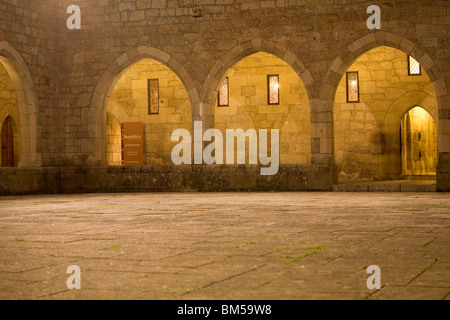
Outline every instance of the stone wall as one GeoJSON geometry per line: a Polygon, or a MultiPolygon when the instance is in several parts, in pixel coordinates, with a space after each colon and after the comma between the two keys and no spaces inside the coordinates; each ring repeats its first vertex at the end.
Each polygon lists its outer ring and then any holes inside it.
{"type": "Polygon", "coordinates": [[[125,167],[120,166],[102,167],[43,168],[29,169],[17,169],[3,168],[0,173],[0,195],[16,195],[50,193],[131,192],[213,192],[248,191],[327,191],[332,183],[332,170],[331,166],[315,165],[281,165],[278,175],[272,176],[261,176],[259,165],[219,165],[203,166],[199,165],[187,166],[163,165],[151,165],[147,166],[125,167]]]}
{"type": "MultiPolygon", "coordinates": [[[[229,106],[217,107],[217,97],[215,103],[215,127],[225,134],[226,129],[241,129],[246,130],[250,128],[255,129],[257,133],[262,129],[279,129],[280,164],[303,164],[310,163],[311,151],[310,122],[310,111],[307,93],[300,79],[293,69],[282,60],[270,54],[259,52],[244,58],[234,65],[225,76],[229,78],[230,98],[229,106]],[[279,75],[279,82],[280,105],[268,105],[267,75],[274,74],[279,75]]],[[[247,146],[247,156],[249,150],[247,146]]]]}
{"type": "MultiPolygon", "coordinates": [[[[217,1],[119,1],[80,1],[84,21],[82,29],[78,31],[61,30],[62,42],[68,50],[63,63],[73,69],[66,75],[70,82],[67,88],[68,94],[80,87],[88,89],[74,101],[86,118],[86,131],[101,144],[103,128],[100,120],[89,122],[87,117],[103,105],[101,95],[109,90],[109,83],[113,83],[116,75],[125,67],[144,56],[162,60],[179,74],[189,94],[194,117],[214,126],[213,114],[215,91],[220,80],[233,64],[253,51],[265,51],[283,58],[300,76],[308,92],[313,113],[312,139],[313,161],[328,162],[334,153],[331,132],[333,119],[329,117],[328,110],[320,105],[326,102],[328,91],[326,77],[335,59],[341,55],[351,55],[353,59],[365,50],[365,46],[385,43],[397,47],[404,46],[409,53],[415,49],[415,57],[427,59],[431,53],[433,63],[425,66],[428,70],[435,64],[442,66],[446,64],[445,41],[438,42],[446,32],[447,3],[440,1],[430,1],[411,6],[406,2],[385,1],[380,4],[383,14],[383,29],[378,38],[366,37],[364,43],[358,41],[365,36],[372,36],[377,32],[366,28],[368,1],[355,4],[343,1],[318,6],[316,2],[308,1],[296,4],[288,1],[217,1]],[[83,72],[83,77],[73,77],[72,73],[83,72]],[[92,90],[99,93],[98,99],[92,96],[92,90]],[[202,16],[196,16],[197,8],[202,10],[202,16]],[[99,79],[106,80],[99,86],[99,79]],[[396,35],[387,37],[387,32],[396,35]],[[411,43],[402,40],[410,38],[411,43]]],[[[86,153],[92,164],[101,160],[102,156],[94,153],[99,149],[82,140],[77,152],[86,153]]],[[[437,80],[438,75],[433,74],[432,83],[437,80]]],[[[61,6],[72,4],[68,1],[61,6]]],[[[73,155],[67,158],[74,159],[73,155]]]]}
{"type": "MultiPolygon", "coordinates": [[[[69,171],[74,167],[107,165],[107,123],[108,101],[112,91],[125,70],[142,59],[149,58],[162,63],[175,72],[182,82],[187,92],[193,120],[202,120],[205,128],[215,126],[215,101],[219,83],[233,65],[250,54],[261,51],[269,53],[285,61],[297,74],[305,87],[310,107],[311,166],[320,165],[331,167],[335,164],[334,108],[335,94],[346,71],[361,54],[381,46],[389,46],[411,55],[420,62],[429,78],[436,95],[439,157],[437,171],[438,191],[450,190],[450,49],[450,2],[442,0],[409,1],[399,0],[381,0],[376,3],[381,7],[382,30],[369,30],[365,23],[369,16],[366,11],[373,1],[341,1],[243,0],[78,0],[82,17],[81,30],[66,29],[67,9],[74,1],[7,0],[0,2],[0,54],[5,55],[17,73],[12,83],[21,83],[23,88],[17,94],[21,120],[21,166],[56,166],[69,171]]],[[[328,176],[322,181],[327,181],[331,190],[332,184],[328,176]]],[[[387,175],[399,171],[399,164],[387,175]]]]}
{"type": "MultiPolygon", "coordinates": [[[[167,67],[156,61],[149,59],[145,59],[130,67],[117,83],[112,92],[108,105],[108,112],[116,118],[119,123],[128,122],[144,122],[144,164],[171,164],[171,150],[177,143],[170,140],[173,131],[180,128],[191,131],[192,123],[192,116],[187,92],[177,75],[167,67]],[[147,79],[159,79],[159,114],[149,114],[147,84],[147,79]]],[[[119,156],[120,148],[120,127],[110,118],[107,129],[111,131],[108,135],[108,150],[109,164],[114,165],[120,164],[119,156]]]]}

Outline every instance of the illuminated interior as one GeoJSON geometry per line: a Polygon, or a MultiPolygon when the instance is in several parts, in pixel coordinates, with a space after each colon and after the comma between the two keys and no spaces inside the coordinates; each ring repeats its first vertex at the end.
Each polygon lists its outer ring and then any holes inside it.
{"type": "MultiPolygon", "coordinates": [[[[283,60],[271,54],[263,52],[257,52],[243,58],[232,66],[224,76],[222,80],[228,78],[229,90],[229,105],[225,107],[217,107],[215,111],[215,127],[223,132],[229,129],[253,129],[257,131],[261,129],[279,129],[280,164],[306,164],[311,162],[310,108],[308,96],[305,88],[298,74],[283,60]]],[[[247,146],[247,158],[246,163],[248,163],[248,143],[247,146]]],[[[220,86],[216,89],[220,91],[220,86]]]]}
{"type": "Polygon", "coordinates": [[[404,116],[401,123],[402,161],[402,169],[404,175],[436,175],[437,153],[437,146],[436,127],[435,122],[427,111],[420,107],[414,107],[408,112],[404,116]]]}
{"type": "Polygon", "coordinates": [[[171,151],[175,143],[171,141],[171,135],[174,130],[181,128],[191,131],[192,119],[189,98],[186,90],[178,76],[169,68],[163,64],[151,59],[144,59],[131,66],[120,79],[113,90],[108,104],[107,117],[107,160],[109,165],[118,166],[122,164],[121,143],[121,125],[125,122],[142,122],[144,127],[144,151],[144,165],[159,164],[171,164],[171,151]],[[150,90],[149,84],[158,86],[157,90],[150,90]]]}
{"type": "Polygon", "coordinates": [[[410,175],[426,176],[435,175],[437,154],[436,129],[433,120],[438,118],[437,98],[429,76],[422,70],[420,75],[410,76],[409,71],[408,54],[385,45],[368,51],[357,58],[342,77],[335,96],[334,113],[334,149],[338,183],[348,183],[362,181],[401,180],[410,175]],[[423,106],[430,114],[424,110],[415,108],[409,113],[412,106],[423,106]],[[405,129],[400,137],[400,122],[405,129]],[[412,133],[405,132],[407,123],[412,133]],[[416,135],[409,140],[405,140],[410,135],[416,135]],[[403,143],[405,151],[401,151],[403,143]],[[402,118],[407,114],[407,120],[402,118]]]}

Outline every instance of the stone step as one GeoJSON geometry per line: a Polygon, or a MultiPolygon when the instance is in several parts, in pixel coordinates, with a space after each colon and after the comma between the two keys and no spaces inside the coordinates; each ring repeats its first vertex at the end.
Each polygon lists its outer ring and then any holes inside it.
{"type": "Polygon", "coordinates": [[[337,184],[333,186],[333,191],[338,192],[436,192],[436,184],[431,184],[423,183],[425,184],[391,183],[347,183],[345,184],[337,184]]]}
{"type": "Polygon", "coordinates": [[[402,180],[434,180],[436,179],[436,175],[408,175],[406,176],[402,176],[402,180]]]}

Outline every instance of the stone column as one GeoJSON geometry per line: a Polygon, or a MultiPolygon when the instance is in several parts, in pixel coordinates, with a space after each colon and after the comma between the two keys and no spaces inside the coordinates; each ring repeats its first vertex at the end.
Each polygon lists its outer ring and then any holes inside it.
{"type": "Polygon", "coordinates": [[[311,161],[312,167],[308,179],[309,189],[332,190],[335,181],[334,172],[334,131],[332,107],[333,107],[333,102],[328,99],[310,99],[311,115],[311,161]]]}
{"type": "Polygon", "coordinates": [[[439,119],[438,150],[437,181],[437,191],[448,192],[450,191],[450,95],[447,94],[442,96],[438,97],[439,113],[439,119]]]}

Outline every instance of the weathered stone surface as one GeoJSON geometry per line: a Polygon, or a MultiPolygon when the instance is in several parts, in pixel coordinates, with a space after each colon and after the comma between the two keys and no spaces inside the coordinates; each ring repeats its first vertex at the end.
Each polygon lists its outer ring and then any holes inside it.
{"type": "MultiPolygon", "coordinates": [[[[345,72],[360,55],[379,46],[390,46],[414,57],[422,63],[437,97],[438,120],[442,122],[438,139],[441,154],[450,150],[450,133],[443,127],[449,119],[448,107],[449,69],[448,1],[433,0],[414,3],[403,1],[394,6],[387,2],[379,4],[382,12],[382,30],[368,30],[366,24],[366,11],[373,1],[335,1],[322,4],[312,1],[243,1],[239,0],[159,1],[83,1],[79,4],[82,16],[81,30],[68,30],[66,26],[66,8],[74,2],[69,0],[53,2],[31,0],[27,1],[3,1],[0,5],[0,53],[14,70],[13,80],[22,85],[17,98],[20,111],[21,166],[65,167],[107,164],[107,100],[118,77],[129,67],[144,58],[151,58],[165,64],[180,78],[189,96],[192,119],[201,120],[210,127],[214,124],[214,108],[218,82],[235,63],[252,53],[263,51],[284,60],[298,75],[305,87],[312,113],[311,152],[300,162],[335,165],[334,158],[338,158],[333,127],[333,107],[340,80],[345,72]]],[[[403,92],[399,86],[407,80],[400,75],[393,76],[390,81],[378,70],[374,70],[373,79],[380,83],[377,87],[372,81],[364,84],[368,100],[374,101],[384,85],[386,97],[395,98],[403,92]]],[[[333,188],[326,174],[325,180],[308,179],[307,186],[319,189],[333,188]]],[[[438,190],[450,190],[448,175],[437,177],[438,190]]],[[[41,188],[44,192],[55,189],[45,184],[32,182],[28,187],[16,187],[21,190],[41,188]]],[[[363,119],[362,109],[343,114],[344,123],[352,118],[363,119]]],[[[438,165],[448,166],[450,159],[441,156],[438,165]]],[[[379,66],[390,69],[390,61],[383,61],[379,66]]],[[[379,155],[383,148],[368,148],[379,155]]],[[[382,117],[379,111],[374,111],[374,118],[382,117]]],[[[374,174],[377,169],[373,165],[369,173],[374,174]]],[[[60,178],[69,184],[69,177],[60,178]]],[[[170,121],[178,121],[178,117],[172,117],[170,121]]],[[[16,181],[15,186],[21,186],[22,182],[16,181]]],[[[269,121],[277,121],[275,116],[269,121]]]]}
{"type": "Polygon", "coordinates": [[[222,191],[226,192],[233,191],[303,191],[312,190],[331,191],[333,187],[333,180],[332,173],[328,166],[295,165],[281,165],[278,174],[273,176],[261,176],[260,171],[261,167],[257,165],[196,165],[192,166],[184,165],[180,166],[170,165],[150,165],[152,166],[108,167],[83,167],[40,169],[18,169],[12,168],[3,170],[0,175],[0,195],[8,195],[32,193],[50,193],[59,192],[63,193],[96,192],[174,192],[201,191],[205,192],[222,191]],[[21,183],[16,183],[19,178],[21,183]]]}
{"type": "Polygon", "coordinates": [[[0,259],[0,299],[121,299],[186,300],[197,299],[236,300],[364,299],[427,300],[448,299],[450,290],[449,247],[450,197],[440,193],[407,193],[400,195],[393,193],[192,193],[98,194],[19,197],[0,197],[1,254],[0,259]],[[81,273],[81,290],[69,290],[66,285],[68,277],[67,268],[72,265],[79,265],[81,273]],[[379,265],[381,274],[381,290],[370,290],[366,285],[369,275],[365,270],[371,265],[379,265]]]}

